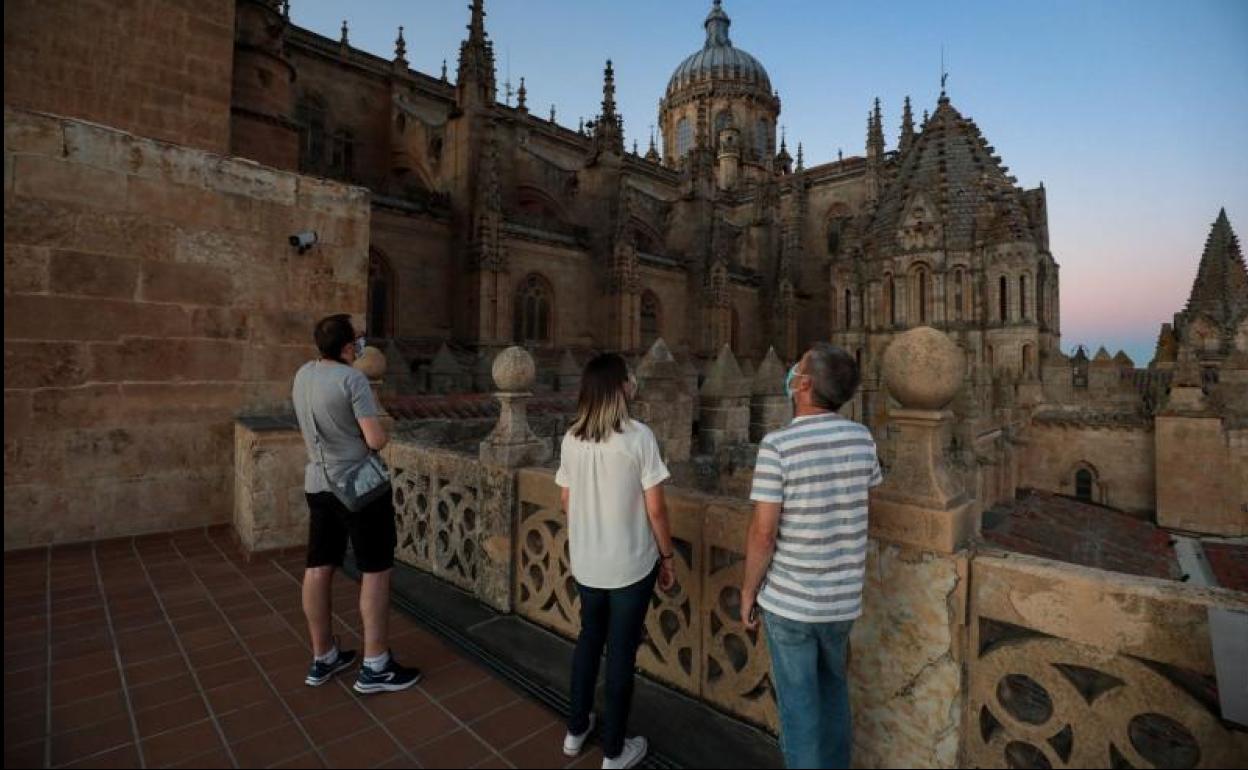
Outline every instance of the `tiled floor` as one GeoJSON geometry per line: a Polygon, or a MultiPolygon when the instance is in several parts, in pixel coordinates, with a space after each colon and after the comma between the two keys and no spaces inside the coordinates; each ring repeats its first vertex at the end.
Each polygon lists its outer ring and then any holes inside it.
{"type": "MultiPolygon", "coordinates": [[[[6,767],[559,767],[568,765],[560,750],[563,729],[557,715],[525,697],[396,611],[391,613],[392,646],[400,661],[423,669],[427,679],[413,691],[364,697],[350,691],[351,673],[317,689],[301,682],[310,658],[299,598],[300,554],[279,555],[247,563],[240,558],[227,528],[218,528],[6,554],[4,562],[4,750],[6,767]]],[[[356,583],[340,576],[335,591],[336,630],[346,647],[360,648],[356,583]]],[[[597,767],[602,757],[595,748],[571,766],[597,767]]]]}

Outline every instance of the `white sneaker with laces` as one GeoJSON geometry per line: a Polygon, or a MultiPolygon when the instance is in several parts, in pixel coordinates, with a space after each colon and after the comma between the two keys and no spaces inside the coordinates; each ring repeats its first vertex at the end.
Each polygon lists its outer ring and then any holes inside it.
{"type": "Polygon", "coordinates": [[[648,749],[648,742],[643,736],[637,736],[625,739],[623,749],[620,755],[614,759],[604,758],[602,765],[603,770],[614,770],[635,767],[646,756],[648,749]]]}
{"type": "Polygon", "coordinates": [[[589,716],[588,726],[582,734],[578,735],[574,735],[569,731],[565,736],[563,747],[563,751],[566,756],[575,757],[579,755],[586,740],[595,727],[595,716],[591,713],[589,716]]]}

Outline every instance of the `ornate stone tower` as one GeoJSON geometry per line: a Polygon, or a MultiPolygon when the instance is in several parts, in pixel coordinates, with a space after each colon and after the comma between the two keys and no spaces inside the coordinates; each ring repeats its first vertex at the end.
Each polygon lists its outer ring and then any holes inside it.
{"type": "MultiPolygon", "coordinates": [[[[660,105],[659,125],[664,149],[663,156],[668,166],[679,167],[695,146],[705,145],[720,162],[722,188],[725,158],[733,158],[727,164],[728,169],[739,168],[741,177],[760,180],[772,169],[776,148],[776,122],[780,112],[780,98],[773,93],[768,73],[755,57],[734,46],[729,36],[731,21],[719,0],[715,0],[704,22],[706,37],[703,48],[689,56],[675,69],[660,105]],[[725,142],[736,145],[727,149],[721,145],[725,142]]],[[[728,171],[736,184],[736,172],[728,171]]]]}
{"type": "Polygon", "coordinates": [[[1223,208],[1210,230],[1191,292],[1184,310],[1175,315],[1173,333],[1177,338],[1179,358],[1189,355],[1207,367],[1217,368],[1223,360],[1235,351],[1248,352],[1248,274],[1238,240],[1223,208]]]}
{"type": "Polygon", "coordinates": [[[299,158],[298,128],[293,119],[295,70],[286,56],[284,43],[289,21],[280,3],[275,0],[237,0],[235,21],[235,39],[231,109],[230,150],[232,154],[254,159],[266,165],[289,170],[297,170],[299,158]]]}

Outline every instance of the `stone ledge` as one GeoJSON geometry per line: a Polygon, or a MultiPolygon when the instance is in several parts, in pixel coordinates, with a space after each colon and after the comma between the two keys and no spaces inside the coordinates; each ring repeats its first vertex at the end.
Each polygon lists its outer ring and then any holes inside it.
{"type": "Polygon", "coordinates": [[[961,549],[975,533],[976,524],[973,501],[966,501],[947,510],[940,510],[891,499],[877,494],[872,496],[869,515],[869,533],[871,537],[941,554],[952,554],[961,549]]]}

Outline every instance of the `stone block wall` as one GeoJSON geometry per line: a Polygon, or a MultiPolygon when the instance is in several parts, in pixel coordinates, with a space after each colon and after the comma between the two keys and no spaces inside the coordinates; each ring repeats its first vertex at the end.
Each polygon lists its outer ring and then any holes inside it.
{"type": "Polygon", "coordinates": [[[1075,475],[1078,469],[1087,467],[1095,474],[1093,501],[1131,512],[1146,513],[1156,509],[1154,461],[1154,432],[1148,423],[1131,426],[1103,426],[1033,421],[1027,429],[1018,466],[1020,486],[1071,495],[1075,494],[1075,475]]]}
{"type": "Polygon", "coordinates": [[[1205,414],[1163,414],[1156,419],[1156,461],[1159,472],[1156,479],[1157,521],[1163,527],[1199,533],[1236,537],[1248,535],[1248,430],[1230,428],[1226,422],[1216,416],[1205,414]]]}
{"type": "Polygon", "coordinates": [[[293,371],[315,354],[309,334],[316,319],[333,311],[363,314],[366,303],[368,208],[365,191],[147,139],[90,124],[5,108],[4,304],[5,416],[4,538],[6,548],[122,535],[228,521],[232,507],[234,416],[285,410],[293,371]],[[298,256],[286,241],[292,231],[317,229],[321,244],[298,256]]]}
{"type": "Polygon", "coordinates": [[[289,420],[261,417],[241,419],[234,424],[234,497],[233,522],[245,551],[252,553],[301,545],[307,542],[308,510],[304,495],[304,470],[307,458],[305,444],[296,424],[289,420]]]}
{"type": "Polygon", "coordinates": [[[111,0],[12,0],[4,3],[4,103],[9,106],[58,114],[112,126],[146,136],[219,153],[227,152],[229,145],[231,88],[234,47],[235,0],[140,0],[122,3],[111,0]]]}

